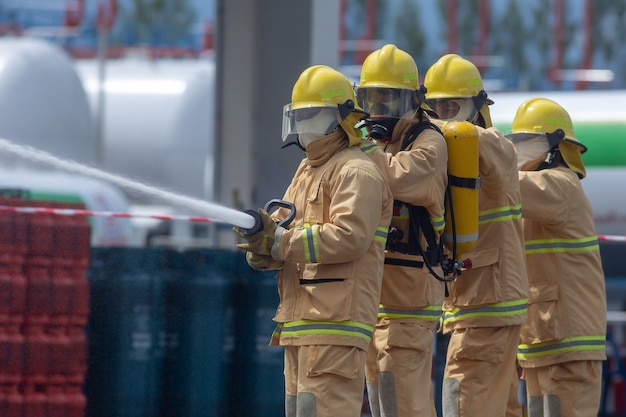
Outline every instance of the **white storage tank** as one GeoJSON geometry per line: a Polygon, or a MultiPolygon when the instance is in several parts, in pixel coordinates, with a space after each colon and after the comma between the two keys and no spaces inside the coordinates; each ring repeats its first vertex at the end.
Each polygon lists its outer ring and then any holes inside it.
{"type": "Polygon", "coordinates": [[[70,57],[61,49],[46,41],[26,38],[0,38],[0,137],[21,145],[26,145],[83,163],[93,163],[95,156],[95,132],[88,99],[70,57]]]}
{"type": "MultiPolygon", "coordinates": [[[[140,181],[156,187],[198,198],[213,200],[214,119],[214,94],[215,66],[212,59],[192,60],[151,60],[139,58],[126,58],[107,61],[105,67],[102,157],[102,169],[140,181]]],[[[99,89],[99,66],[96,60],[77,60],[75,65],[89,97],[94,117],[98,117],[99,89]]]]}

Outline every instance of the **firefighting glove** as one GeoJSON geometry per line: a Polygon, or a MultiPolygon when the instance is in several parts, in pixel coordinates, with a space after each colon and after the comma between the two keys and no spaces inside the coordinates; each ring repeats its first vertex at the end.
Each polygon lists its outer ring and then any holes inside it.
{"type": "Polygon", "coordinates": [[[250,267],[256,270],[265,271],[279,269],[282,267],[283,262],[275,260],[273,257],[265,255],[261,255],[251,252],[246,252],[246,260],[250,267]]]}
{"type": "Polygon", "coordinates": [[[274,243],[274,238],[277,226],[276,224],[267,212],[259,207],[258,212],[260,214],[263,226],[260,232],[250,235],[243,233],[238,227],[234,227],[233,230],[240,238],[247,241],[247,243],[241,243],[236,245],[237,248],[261,255],[270,256],[272,247],[274,243]]]}

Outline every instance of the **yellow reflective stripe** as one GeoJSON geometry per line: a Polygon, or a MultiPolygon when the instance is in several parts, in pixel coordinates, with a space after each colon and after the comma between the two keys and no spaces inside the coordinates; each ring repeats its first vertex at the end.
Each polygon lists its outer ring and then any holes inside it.
{"type": "Polygon", "coordinates": [[[404,310],[388,308],[381,304],[379,306],[378,318],[403,319],[407,318],[420,319],[430,321],[435,321],[439,320],[442,311],[441,306],[429,306],[419,309],[404,310]]]}
{"type": "MultiPolygon", "coordinates": [[[[318,242],[318,225],[311,226],[307,224],[302,228],[301,235],[303,241],[305,260],[308,263],[318,263],[320,260],[320,256],[318,242]]],[[[372,239],[386,244],[388,229],[382,226],[378,226],[372,239]]]]}
{"type": "Polygon", "coordinates": [[[393,215],[393,219],[408,219],[409,217],[409,210],[407,205],[403,204],[400,209],[400,215],[393,215]]]}
{"type": "Polygon", "coordinates": [[[448,323],[470,318],[479,317],[505,317],[524,314],[527,313],[528,305],[528,299],[522,299],[508,302],[502,302],[475,308],[457,308],[443,313],[443,319],[444,323],[448,323]]]}
{"type": "Polygon", "coordinates": [[[346,93],[344,89],[340,88],[338,89],[321,91],[320,94],[322,99],[325,100],[329,100],[337,97],[341,97],[345,96],[346,93]]]}
{"type": "Polygon", "coordinates": [[[388,228],[384,227],[378,226],[375,232],[373,239],[374,241],[378,241],[384,243],[386,243],[388,232],[388,228]]]}
{"type": "Polygon", "coordinates": [[[375,144],[370,142],[363,141],[359,144],[359,148],[366,154],[369,154],[373,152],[373,151],[379,146],[375,144]]]}
{"type": "Polygon", "coordinates": [[[551,253],[576,252],[582,252],[599,250],[599,246],[597,236],[588,236],[588,237],[576,239],[548,239],[530,240],[525,242],[525,250],[526,254],[551,253]]]}
{"type": "Polygon", "coordinates": [[[440,231],[444,229],[445,227],[445,221],[444,216],[440,216],[442,217],[431,217],[431,222],[435,230],[436,231],[440,231]]]}
{"type": "Polygon", "coordinates": [[[294,337],[306,335],[340,335],[361,338],[369,342],[373,333],[374,327],[361,323],[353,321],[330,322],[330,321],[301,320],[284,323],[276,328],[273,335],[281,337],[294,337]]]}
{"type": "Polygon", "coordinates": [[[320,258],[319,253],[319,249],[317,239],[317,226],[311,226],[309,227],[303,227],[301,236],[303,240],[304,251],[305,259],[307,263],[318,263],[320,258]]]}
{"type": "Polygon", "coordinates": [[[516,205],[512,206],[506,206],[487,210],[479,211],[479,224],[484,224],[489,223],[500,222],[510,220],[521,219],[522,215],[522,210],[521,205],[516,205]]]}
{"type": "Polygon", "coordinates": [[[605,342],[606,338],[603,334],[602,336],[584,336],[567,338],[556,341],[533,344],[520,344],[518,347],[517,357],[520,359],[527,359],[552,355],[555,354],[576,351],[588,351],[605,350],[605,342]]]}

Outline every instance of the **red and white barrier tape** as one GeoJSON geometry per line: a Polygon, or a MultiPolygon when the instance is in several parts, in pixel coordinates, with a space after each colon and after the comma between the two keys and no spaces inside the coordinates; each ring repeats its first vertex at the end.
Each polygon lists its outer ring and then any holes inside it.
{"type": "Polygon", "coordinates": [[[0,205],[0,212],[13,212],[31,214],[49,214],[69,216],[78,216],[82,217],[99,216],[117,218],[150,218],[160,220],[180,220],[194,222],[202,222],[206,223],[211,222],[222,223],[219,220],[207,217],[179,215],[149,214],[134,213],[90,210],[80,209],[50,208],[46,207],[29,207],[0,205]]]}
{"type": "MultiPolygon", "coordinates": [[[[150,218],[160,220],[180,220],[185,221],[210,223],[208,222],[223,223],[219,220],[207,217],[197,216],[175,215],[153,214],[148,214],[121,212],[101,211],[78,209],[52,208],[44,207],[32,207],[12,206],[0,205],[0,212],[13,212],[33,214],[50,214],[70,216],[81,216],[85,217],[92,216],[99,216],[117,218],[150,218]]],[[[626,242],[626,236],[610,235],[598,235],[598,241],[615,241],[626,242]]]]}
{"type": "Polygon", "coordinates": [[[626,242],[626,236],[608,235],[598,235],[598,240],[601,241],[617,241],[626,242]]]}

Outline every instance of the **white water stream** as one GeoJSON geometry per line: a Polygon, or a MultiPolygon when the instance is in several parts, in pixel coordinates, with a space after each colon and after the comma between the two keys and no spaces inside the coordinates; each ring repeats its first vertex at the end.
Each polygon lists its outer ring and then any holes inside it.
{"type": "Polygon", "coordinates": [[[123,188],[135,191],[174,205],[191,209],[204,216],[229,224],[248,229],[255,226],[255,218],[244,212],[213,203],[164,190],[133,180],[110,173],[69,160],[62,159],[40,150],[27,146],[18,145],[0,137],[0,153],[9,153],[31,161],[39,162],[69,171],[96,178],[116,184],[123,188]]]}

